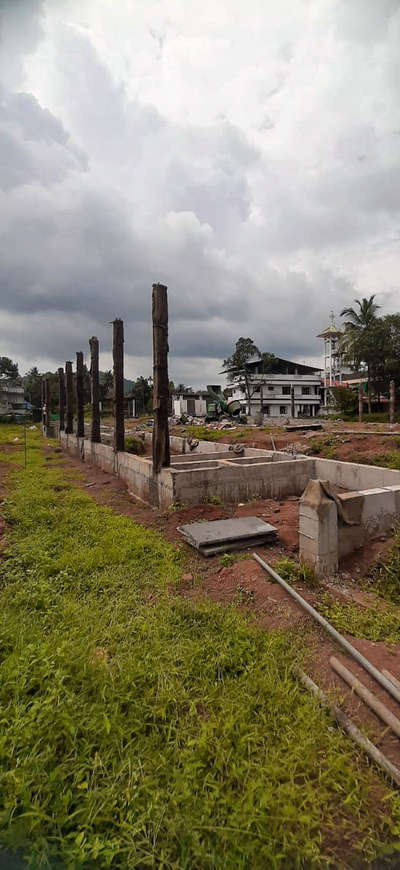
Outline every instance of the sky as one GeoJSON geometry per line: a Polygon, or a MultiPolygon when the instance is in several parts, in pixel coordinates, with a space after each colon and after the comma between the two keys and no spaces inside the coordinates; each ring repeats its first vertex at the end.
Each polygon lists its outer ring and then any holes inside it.
{"type": "Polygon", "coordinates": [[[101,369],[111,367],[111,320],[121,316],[125,325],[125,374],[131,378],[152,374],[151,288],[154,281],[168,285],[169,309],[170,378],[194,387],[218,382],[222,364],[240,335],[251,337],[260,349],[290,359],[320,364],[322,346],[316,335],[352,300],[375,293],[384,313],[399,310],[400,180],[400,0],[171,0],[0,0],[0,353],[18,361],[22,373],[35,364],[42,370],[54,369],[81,350],[88,356],[88,337],[99,336],[101,369]]]}

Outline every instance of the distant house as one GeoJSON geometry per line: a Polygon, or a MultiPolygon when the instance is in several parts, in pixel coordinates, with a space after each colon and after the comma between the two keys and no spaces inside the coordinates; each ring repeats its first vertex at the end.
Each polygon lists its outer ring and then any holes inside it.
{"type": "Polygon", "coordinates": [[[207,400],[210,401],[210,395],[208,391],[199,391],[197,392],[185,392],[173,398],[173,414],[176,416],[180,416],[184,414],[188,416],[192,416],[205,417],[207,413],[207,400]]]}
{"type": "Polygon", "coordinates": [[[23,416],[26,410],[26,403],[24,397],[24,388],[11,380],[10,379],[0,378],[0,415],[2,416],[6,415],[23,416]]]}
{"type": "MultiPolygon", "coordinates": [[[[314,417],[318,415],[321,403],[321,370],[314,367],[276,357],[271,368],[267,373],[263,373],[261,358],[256,357],[247,364],[247,368],[250,373],[252,394],[247,412],[253,416],[259,414],[265,417],[314,417]]],[[[248,403],[245,394],[231,383],[230,387],[232,398],[248,403]]]]}

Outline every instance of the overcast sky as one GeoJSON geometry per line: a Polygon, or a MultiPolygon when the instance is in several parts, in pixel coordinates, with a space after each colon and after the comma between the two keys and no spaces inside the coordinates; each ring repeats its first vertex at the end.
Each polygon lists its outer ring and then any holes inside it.
{"type": "Polygon", "coordinates": [[[170,316],[170,377],[196,387],[213,381],[239,335],[251,336],[262,350],[302,361],[318,362],[321,343],[314,337],[328,324],[331,307],[337,313],[356,297],[376,292],[384,311],[398,310],[400,219],[400,0],[173,0],[0,0],[1,17],[0,82],[0,353],[18,360],[22,372],[32,365],[55,368],[81,349],[87,354],[89,335],[99,335],[102,368],[110,367],[111,319],[121,316],[125,322],[125,365],[127,377],[151,374],[151,284],[157,280],[168,285],[170,316]]]}

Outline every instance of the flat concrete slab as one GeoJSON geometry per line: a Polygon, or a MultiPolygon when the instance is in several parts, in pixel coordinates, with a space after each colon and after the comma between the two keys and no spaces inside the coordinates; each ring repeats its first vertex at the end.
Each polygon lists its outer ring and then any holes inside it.
{"type": "Polygon", "coordinates": [[[188,544],[199,550],[203,555],[208,556],[231,550],[236,550],[259,545],[276,540],[278,529],[254,516],[239,518],[187,524],[178,529],[188,544]]]}
{"type": "Polygon", "coordinates": [[[291,432],[307,430],[319,430],[323,428],[321,423],[315,422],[311,423],[303,422],[305,423],[288,424],[284,427],[286,431],[291,432]]]}

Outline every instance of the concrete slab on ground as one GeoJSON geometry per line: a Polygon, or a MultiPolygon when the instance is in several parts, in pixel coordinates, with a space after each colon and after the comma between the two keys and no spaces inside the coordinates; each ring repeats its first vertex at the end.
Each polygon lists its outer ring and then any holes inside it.
{"type": "Polygon", "coordinates": [[[253,516],[205,522],[196,522],[182,526],[178,529],[183,536],[187,543],[199,550],[204,555],[215,555],[221,552],[225,552],[263,544],[275,540],[277,536],[277,528],[253,516]]]}

